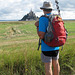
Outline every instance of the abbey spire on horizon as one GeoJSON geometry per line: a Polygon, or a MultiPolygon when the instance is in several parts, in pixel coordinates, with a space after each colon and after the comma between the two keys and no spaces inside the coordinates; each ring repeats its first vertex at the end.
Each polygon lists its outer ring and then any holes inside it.
{"type": "Polygon", "coordinates": [[[32,10],[32,8],[29,13],[23,17],[20,21],[26,21],[33,20],[37,20],[38,18],[38,16],[37,18],[35,14],[32,10]]]}

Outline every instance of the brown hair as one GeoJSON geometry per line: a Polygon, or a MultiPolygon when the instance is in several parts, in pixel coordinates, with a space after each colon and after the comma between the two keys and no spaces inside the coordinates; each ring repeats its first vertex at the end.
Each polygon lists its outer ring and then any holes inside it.
{"type": "Polygon", "coordinates": [[[51,12],[53,10],[51,9],[43,9],[44,11],[51,12]]]}

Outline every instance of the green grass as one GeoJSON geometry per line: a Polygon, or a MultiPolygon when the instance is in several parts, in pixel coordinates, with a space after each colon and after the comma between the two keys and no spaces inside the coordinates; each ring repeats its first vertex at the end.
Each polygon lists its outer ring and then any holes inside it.
{"type": "Polygon", "coordinates": [[[70,36],[75,35],[75,22],[67,21],[69,22],[63,22],[65,23],[65,27],[66,27],[70,36]]]}
{"type": "MultiPolygon", "coordinates": [[[[37,51],[38,39],[38,37],[36,31],[36,27],[34,25],[35,21],[20,21],[18,22],[0,22],[0,75],[45,75],[44,65],[41,61],[41,57],[40,56],[41,50],[39,51],[37,51]]],[[[68,35],[68,39],[65,45],[64,46],[63,50],[61,52],[61,48],[60,51],[60,59],[59,59],[61,70],[60,75],[74,75],[75,73],[75,29],[74,31],[75,27],[75,21],[65,21],[65,26],[67,29],[69,34],[68,35]]]]}

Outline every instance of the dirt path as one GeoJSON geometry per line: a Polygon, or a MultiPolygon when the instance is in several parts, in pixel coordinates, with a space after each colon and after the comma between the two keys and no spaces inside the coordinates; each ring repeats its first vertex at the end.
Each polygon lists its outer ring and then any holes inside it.
{"type": "Polygon", "coordinates": [[[21,43],[25,43],[30,42],[28,43],[33,42],[38,42],[38,40],[36,39],[29,39],[31,40],[27,40],[17,41],[12,41],[4,42],[0,42],[0,46],[7,45],[17,44],[21,43]]]}
{"type": "MultiPolygon", "coordinates": [[[[29,39],[31,40],[26,40],[16,41],[12,41],[4,42],[0,42],[0,46],[7,45],[17,44],[21,43],[25,43],[30,42],[28,43],[33,42],[38,42],[38,39],[29,39]]],[[[68,39],[73,38],[75,38],[75,36],[68,36],[68,39]]]]}

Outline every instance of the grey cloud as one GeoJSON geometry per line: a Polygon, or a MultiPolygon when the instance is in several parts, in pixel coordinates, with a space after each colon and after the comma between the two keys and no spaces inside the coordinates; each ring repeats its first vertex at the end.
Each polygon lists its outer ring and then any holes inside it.
{"type": "Polygon", "coordinates": [[[0,10],[0,12],[3,14],[9,14],[13,11],[8,8],[4,9],[6,8],[0,10]]]}
{"type": "MultiPolygon", "coordinates": [[[[41,12],[40,7],[42,6],[43,2],[43,0],[38,0],[40,1],[36,0],[29,0],[31,1],[26,0],[22,0],[18,2],[18,0],[13,2],[8,2],[4,1],[3,3],[0,3],[0,18],[3,14],[3,17],[5,13],[5,15],[9,15],[13,14],[12,18],[13,17],[15,13],[16,16],[17,14],[22,16],[19,17],[23,16],[30,11],[31,8],[36,14],[37,12],[40,13],[41,12]]],[[[65,11],[68,10],[66,11],[72,10],[70,11],[75,11],[74,8],[75,10],[75,4],[74,0],[70,1],[68,0],[59,0],[59,6],[61,11],[65,11]]],[[[51,1],[53,4],[53,6],[56,10],[55,2],[54,1],[56,0],[51,0],[51,1]]],[[[50,1],[50,0],[46,0],[49,1],[50,1]]],[[[8,1],[9,1],[10,0],[8,0],[8,1]]]]}
{"type": "Polygon", "coordinates": [[[73,10],[71,11],[75,11],[74,8],[75,10],[75,4],[74,0],[70,1],[71,0],[64,0],[60,1],[59,5],[61,10],[66,11],[67,10],[68,11],[73,10]]]}

